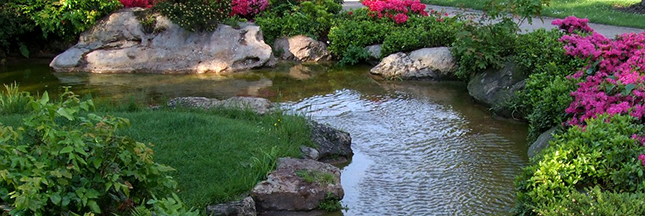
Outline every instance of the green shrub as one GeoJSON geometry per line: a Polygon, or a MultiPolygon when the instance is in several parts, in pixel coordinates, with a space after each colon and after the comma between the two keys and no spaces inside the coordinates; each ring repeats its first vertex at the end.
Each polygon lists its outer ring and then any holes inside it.
{"type": "Polygon", "coordinates": [[[165,194],[175,187],[177,183],[164,173],[173,169],[153,162],[152,150],[144,144],[115,133],[116,129],[130,124],[127,119],[98,115],[86,112],[94,106],[91,100],[82,101],[72,93],[67,91],[61,95],[61,102],[51,103],[46,91],[40,99],[30,98],[28,105],[29,112],[19,128],[0,126],[0,198],[14,209],[9,214],[16,215],[69,215],[89,213],[103,214],[107,215],[118,210],[127,210],[134,203],[140,203],[145,199],[149,199],[156,193],[165,194]]]}
{"type": "Polygon", "coordinates": [[[97,20],[121,7],[121,3],[117,0],[78,0],[54,1],[14,0],[13,4],[22,14],[30,19],[42,32],[44,37],[47,38],[49,34],[53,34],[63,38],[70,38],[75,39],[77,35],[94,25],[97,20]]]}
{"type": "Polygon", "coordinates": [[[18,7],[14,3],[6,2],[8,0],[0,0],[0,23],[3,23],[0,26],[0,55],[1,57],[3,52],[8,52],[12,50],[21,50],[21,52],[26,58],[30,54],[26,52],[27,48],[23,41],[19,39],[26,33],[32,32],[35,26],[35,24],[27,17],[20,12],[18,7]]]}
{"type": "Polygon", "coordinates": [[[411,16],[405,23],[397,24],[393,21],[389,19],[375,19],[369,16],[367,8],[363,8],[342,15],[330,31],[329,35],[330,45],[328,49],[335,55],[341,59],[341,63],[347,63],[354,64],[366,57],[366,53],[360,52],[356,49],[376,44],[382,44],[381,58],[397,52],[407,52],[426,47],[448,46],[454,42],[457,33],[463,24],[457,17],[443,17],[436,13],[426,17],[411,16]]]}
{"type": "Polygon", "coordinates": [[[601,215],[645,215],[645,196],[642,192],[632,193],[608,192],[604,192],[598,187],[594,187],[584,193],[574,191],[566,196],[566,198],[559,201],[546,208],[539,209],[537,213],[546,216],[556,216],[601,215]]]}
{"type": "Polygon", "coordinates": [[[552,206],[567,199],[567,195],[587,187],[598,187],[604,190],[616,192],[644,192],[645,184],[643,180],[643,172],[645,168],[638,159],[640,153],[645,152],[645,147],[640,143],[634,140],[632,136],[643,132],[643,125],[637,123],[633,117],[617,115],[610,118],[606,115],[602,115],[597,118],[588,120],[585,129],[577,126],[568,129],[566,133],[557,136],[541,154],[531,159],[531,163],[515,181],[518,192],[517,205],[515,209],[515,214],[530,215],[552,206]]]}
{"type": "Polygon", "coordinates": [[[515,53],[516,36],[519,29],[518,25],[511,18],[505,18],[500,22],[483,26],[473,25],[465,25],[463,30],[457,34],[457,38],[453,44],[452,52],[459,65],[456,75],[459,79],[469,80],[476,72],[491,68],[501,68],[507,60],[509,56],[515,53]]]}
{"type": "Polygon", "coordinates": [[[257,17],[255,21],[262,29],[265,41],[269,44],[273,44],[276,39],[285,36],[305,35],[320,40],[325,40],[336,14],[342,9],[342,6],[332,0],[316,0],[314,1],[301,1],[298,3],[292,3],[288,2],[276,5],[270,5],[271,9],[268,10],[263,16],[257,17]]]}
{"type": "Polygon", "coordinates": [[[584,61],[565,55],[565,51],[562,43],[558,41],[563,34],[555,29],[548,31],[541,29],[530,33],[519,35],[517,39],[517,50],[513,58],[513,60],[523,72],[530,75],[523,90],[517,93],[516,99],[513,105],[520,112],[526,114],[526,117],[529,122],[529,133],[527,138],[529,142],[533,141],[543,132],[563,122],[567,117],[565,110],[574,99],[569,94],[577,89],[577,83],[581,80],[575,79],[567,79],[569,75],[573,74],[585,65],[584,61]]]}
{"type": "Polygon", "coordinates": [[[216,29],[219,24],[226,21],[229,17],[231,10],[231,0],[166,0],[158,3],[153,7],[161,12],[165,16],[169,18],[172,22],[177,24],[186,30],[193,32],[198,31],[212,31],[216,29]]]}
{"type": "Polygon", "coordinates": [[[199,216],[200,214],[198,210],[188,209],[178,196],[174,193],[172,193],[172,197],[170,197],[159,199],[154,198],[148,201],[143,205],[138,206],[132,211],[131,216],[154,216],[158,215],[163,216],[199,216]]]}

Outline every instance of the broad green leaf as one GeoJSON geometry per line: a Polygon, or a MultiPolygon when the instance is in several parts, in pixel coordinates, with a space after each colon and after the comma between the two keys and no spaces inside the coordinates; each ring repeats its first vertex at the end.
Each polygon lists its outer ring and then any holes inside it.
{"type": "Polygon", "coordinates": [[[65,153],[68,153],[73,151],[73,147],[71,146],[68,146],[64,147],[63,150],[62,148],[60,152],[61,154],[65,153]]]}
{"type": "Polygon", "coordinates": [[[42,96],[40,100],[39,101],[40,104],[43,105],[47,104],[49,101],[49,97],[47,91],[45,91],[42,96]]]}
{"type": "Polygon", "coordinates": [[[72,120],[74,120],[74,116],[73,118],[74,111],[70,109],[60,107],[57,111],[57,113],[71,121],[72,120]]]}
{"type": "Polygon", "coordinates": [[[55,194],[51,196],[50,199],[52,202],[53,203],[56,205],[60,205],[62,200],[61,196],[59,194],[55,194]]]}
{"type": "Polygon", "coordinates": [[[101,209],[100,208],[96,202],[97,201],[91,200],[88,203],[88,205],[93,212],[97,213],[101,213],[101,209]]]}

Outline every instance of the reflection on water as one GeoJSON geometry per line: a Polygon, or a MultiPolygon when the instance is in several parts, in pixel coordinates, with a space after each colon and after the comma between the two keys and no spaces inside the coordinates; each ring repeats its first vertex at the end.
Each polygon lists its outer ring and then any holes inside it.
{"type": "Polygon", "coordinates": [[[61,86],[68,85],[78,92],[111,97],[123,97],[134,92],[153,98],[169,98],[179,96],[203,96],[223,99],[238,95],[259,96],[283,102],[283,107],[308,114],[314,119],[351,133],[355,154],[351,163],[343,169],[342,182],[346,195],[342,202],[349,208],[344,215],[497,215],[507,213],[514,204],[513,178],[527,161],[525,144],[526,126],[506,121],[495,120],[485,108],[475,105],[465,91],[465,85],[460,83],[406,82],[373,81],[367,73],[369,67],[338,68],[322,65],[291,66],[283,65],[275,69],[268,69],[235,75],[223,76],[205,74],[195,75],[91,74],[52,74],[45,65],[6,66],[0,74],[0,80],[5,83],[16,81],[29,91],[55,90],[61,86]]]}

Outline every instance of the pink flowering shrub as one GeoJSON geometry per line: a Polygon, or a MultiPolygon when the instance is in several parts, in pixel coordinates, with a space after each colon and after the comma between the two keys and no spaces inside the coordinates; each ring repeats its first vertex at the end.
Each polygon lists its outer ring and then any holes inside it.
{"type": "Polygon", "coordinates": [[[563,36],[560,40],[566,43],[565,48],[567,54],[579,58],[588,60],[589,66],[573,75],[574,78],[584,77],[584,81],[580,83],[578,89],[571,94],[575,99],[565,111],[573,116],[567,123],[571,125],[582,125],[585,119],[593,118],[605,112],[611,116],[618,114],[628,114],[640,120],[645,116],[645,86],[644,82],[645,64],[645,32],[624,34],[613,40],[606,38],[586,25],[586,19],[578,20],[574,17],[569,17],[564,20],[555,20],[553,24],[559,24],[561,29],[571,32],[578,30],[592,33],[588,35],[571,34],[563,36]]]}
{"type": "Polygon", "coordinates": [[[401,24],[406,22],[410,16],[428,16],[428,14],[425,10],[427,7],[418,0],[365,0],[361,3],[364,5],[370,10],[370,16],[380,19],[384,17],[394,20],[397,24],[401,24]]]}
{"type": "Polygon", "coordinates": [[[265,10],[268,6],[269,4],[268,0],[232,0],[231,7],[232,5],[231,12],[231,16],[235,16],[236,15],[244,18],[251,19],[261,12],[265,10]]]}
{"type": "Polygon", "coordinates": [[[591,27],[588,26],[588,19],[585,18],[583,19],[578,18],[574,16],[570,16],[563,19],[557,19],[552,22],[553,25],[557,25],[559,26],[561,30],[563,30],[568,33],[574,33],[574,30],[581,30],[579,31],[590,33],[594,31],[591,27]]]}
{"type": "Polygon", "coordinates": [[[149,8],[153,6],[154,2],[151,0],[119,0],[124,7],[128,8],[132,7],[136,7],[149,8]]]}

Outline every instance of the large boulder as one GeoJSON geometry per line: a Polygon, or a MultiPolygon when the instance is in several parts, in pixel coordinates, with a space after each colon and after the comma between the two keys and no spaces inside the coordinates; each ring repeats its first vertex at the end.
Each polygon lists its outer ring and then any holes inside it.
{"type": "Polygon", "coordinates": [[[254,200],[250,196],[238,201],[209,206],[206,209],[206,215],[211,216],[257,216],[254,200]]]}
{"type": "Polygon", "coordinates": [[[331,60],[331,55],[327,49],[327,45],[323,42],[312,39],[312,38],[301,35],[288,38],[281,38],[277,39],[274,43],[274,48],[282,53],[281,58],[285,60],[299,61],[304,62],[313,61],[311,62],[327,61],[331,60]]]}
{"type": "Polygon", "coordinates": [[[491,108],[495,114],[508,118],[521,119],[524,117],[519,114],[507,109],[504,105],[510,101],[514,97],[516,92],[522,90],[526,84],[525,80],[528,76],[519,70],[513,62],[507,62],[501,69],[493,70],[488,70],[476,74],[469,82],[467,88],[471,96],[477,101],[491,108]]]}
{"type": "Polygon", "coordinates": [[[425,48],[413,51],[408,54],[400,52],[392,54],[386,57],[378,64],[370,70],[370,73],[390,79],[398,78],[403,79],[425,79],[440,80],[453,79],[455,78],[454,73],[457,68],[453,57],[448,47],[436,47],[434,48],[425,48]]]}
{"type": "Polygon", "coordinates": [[[340,169],[329,164],[307,159],[280,158],[278,161],[277,169],[269,174],[266,180],[259,183],[252,189],[252,196],[256,203],[257,211],[310,211],[318,208],[319,204],[331,195],[335,196],[338,199],[342,199],[344,192],[340,183],[340,169]]]}
{"type": "Polygon", "coordinates": [[[154,73],[225,73],[246,70],[263,66],[270,60],[272,53],[271,47],[264,43],[262,33],[258,26],[248,24],[244,24],[238,29],[225,25],[220,25],[213,32],[188,32],[161,15],[155,14],[156,23],[153,32],[146,33],[134,14],[138,9],[129,8],[118,11],[97,22],[97,24],[81,35],[78,43],[66,51],[54,58],[50,65],[57,72],[127,73],[137,72],[154,73]]]}
{"type": "Polygon", "coordinates": [[[308,121],[311,128],[311,139],[317,146],[318,156],[319,160],[323,161],[332,162],[343,162],[349,159],[353,154],[351,147],[351,138],[350,134],[328,126],[323,124],[318,123],[314,121],[308,121]]]}
{"type": "Polygon", "coordinates": [[[527,152],[527,153],[530,159],[531,158],[540,153],[541,151],[549,146],[549,142],[554,138],[553,136],[558,128],[557,126],[548,130],[540,135],[537,139],[537,140],[532,143],[529,148],[527,152]]]}
{"type": "Polygon", "coordinates": [[[170,107],[189,107],[206,109],[215,108],[243,109],[248,109],[253,111],[259,114],[264,114],[268,112],[273,108],[273,104],[269,100],[264,98],[250,97],[234,97],[224,100],[220,100],[212,98],[200,97],[179,97],[170,100],[167,105],[170,107]]]}

